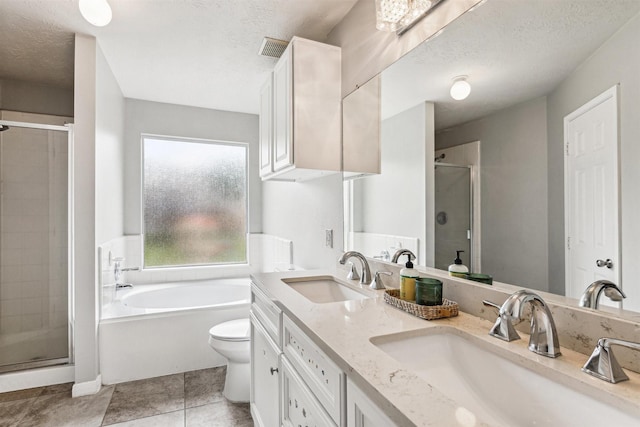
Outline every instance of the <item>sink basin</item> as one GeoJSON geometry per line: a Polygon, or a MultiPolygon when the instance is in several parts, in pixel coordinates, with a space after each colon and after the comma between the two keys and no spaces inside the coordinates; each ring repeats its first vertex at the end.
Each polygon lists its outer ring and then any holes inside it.
{"type": "Polygon", "coordinates": [[[373,344],[401,363],[403,367],[424,379],[445,395],[461,405],[456,412],[456,417],[460,416],[459,422],[466,426],[475,426],[478,419],[496,426],[577,426],[590,425],[631,426],[640,425],[640,419],[526,368],[488,350],[492,345],[456,329],[444,327],[438,328],[436,333],[425,332],[418,336],[415,332],[381,336],[370,338],[373,344]]]}
{"type": "Polygon", "coordinates": [[[309,300],[315,303],[327,303],[370,298],[371,296],[337,281],[332,276],[322,276],[318,277],[308,277],[302,278],[282,279],[285,283],[309,300]]]}

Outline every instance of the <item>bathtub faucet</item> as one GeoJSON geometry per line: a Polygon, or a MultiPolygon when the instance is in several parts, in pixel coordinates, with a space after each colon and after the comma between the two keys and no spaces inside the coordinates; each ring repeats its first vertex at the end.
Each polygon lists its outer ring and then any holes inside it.
{"type": "Polygon", "coordinates": [[[126,288],[133,288],[133,284],[119,283],[123,272],[128,271],[138,271],[140,267],[132,268],[121,268],[121,263],[125,259],[121,257],[118,257],[113,260],[114,264],[114,277],[116,284],[116,290],[126,288]]]}

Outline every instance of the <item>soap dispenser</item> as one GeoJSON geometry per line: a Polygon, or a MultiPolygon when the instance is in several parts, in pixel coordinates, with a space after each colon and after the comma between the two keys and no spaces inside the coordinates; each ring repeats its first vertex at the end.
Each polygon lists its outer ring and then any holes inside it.
{"type": "Polygon", "coordinates": [[[400,274],[400,299],[407,301],[415,301],[415,280],[420,276],[417,270],[413,269],[413,264],[411,261],[411,254],[407,253],[408,259],[407,263],[405,264],[405,268],[401,269],[400,274]]]}
{"type": "Polygon", "coordinates": [[[463,264],[459,254],[465,252],[462,250],[457,250],[456,253],[456,257],[453,264],[449,265],[448,269],[450,276],[464,278],[469,271],[468,267],[463,264]]]}

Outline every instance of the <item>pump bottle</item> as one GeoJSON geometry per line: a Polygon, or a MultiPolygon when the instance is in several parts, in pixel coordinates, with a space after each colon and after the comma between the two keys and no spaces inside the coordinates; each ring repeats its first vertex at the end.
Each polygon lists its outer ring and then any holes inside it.
{"type": "Polygon", "coordinates": [[[468,267],[463,264],[459,254],[465,252],[462,250],[457,250],[456,253],[456,257],[453,264],[449,265],[448,269],[450,276],[465,278],[465,276],[469,271],[468,267]]]}
{"type": "Polygon", "coordinates": [[[407,253],[408,259],[405,268],[401,269],[400,274],[400,299],[407,301],[415,301],[415,280],[420,276],[417,270],[413,269],[413,264],[411,261],[411,255],[407,253]]]}

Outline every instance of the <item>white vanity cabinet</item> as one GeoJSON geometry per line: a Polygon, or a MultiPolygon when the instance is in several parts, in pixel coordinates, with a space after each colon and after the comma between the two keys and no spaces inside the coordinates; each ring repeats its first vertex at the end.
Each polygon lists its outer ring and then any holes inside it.
{"type": "Polygon", "coordinates": [[[282,351],[280,345],[280,331],[282,314],[280,309],[263,293],[252,283],[251,328],[251,392],[250,403],[251,411],[256,427],[270,427],[280,425],[280,396],[281,370],[280,360],[282,351]]]}
{"type": "Polygon", "coordinates": [[[288,361],[285,356],[282,360],[282,368],[283,372],[282,381],[282,426],[287,427],[332,427],[337,426],[325,411],[302,379],[288,361]]]}
{"type": "Polygon", "coordinates": [[[316,400],[326,411],[336,425],[343,425],[344,418],[344,400],[345,376],[341,369],[290,319],[284,314],[283,319],[283,346],[284,360],[290,362],[316,400]]]}
{"type": "Polygon", "coordinates": [[[347,427],[388,427],[397,425],[389,419],[380,408],[379,408],[349,379],[347,379],[347,406],[346,410],[347,416],[347,427]]]}
{"type": "Polygon", "coordinates": [[[314,178],[341,171],[341,48],[301,38],[294,37],[276,65],[273,72],[261,92],[260,131],[260,174],[263,180],[271,179],[290,181],[299,181],[314,178]]]}
{"type": "Polygon", "coordinates": [[[273,116],[273,73],[271,73],[261,89],[260,95],[259,138],[259,165],[261,177],[267,176],[273,172],[272,152],[273,146],[273,128],[272,124],[273,116]]]}

